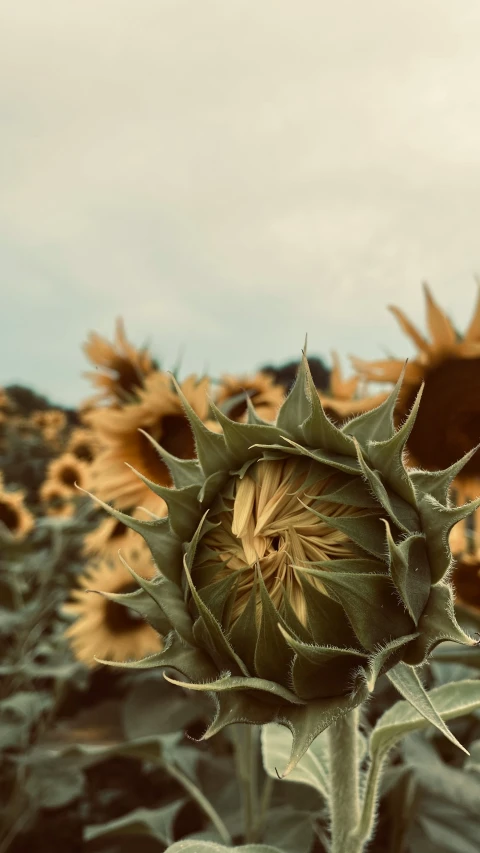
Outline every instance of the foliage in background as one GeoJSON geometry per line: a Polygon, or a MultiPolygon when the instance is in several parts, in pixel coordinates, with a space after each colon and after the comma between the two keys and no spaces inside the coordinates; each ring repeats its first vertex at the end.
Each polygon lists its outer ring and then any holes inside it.
{"type": "MultiPolygon", "coordinates": [[[[91,335],[85,351],[94,364],[97,396],[74,412],[55,407],[28,388],[10,387],[0,400],[0,465],[5,493],[19,495],[34,524],[17,537],[0,521],[0,800],[4,805],[0,818],[0,853],[46,853],[60,847],[70,852],[141,853],[169,850],[173,853],[217,853],[231,847],[255,853],[326,853],[328,849],[328,769],[323,735],[317,738],[291,775],[280,781],[290,749],[290,734],[277,726],[240,727],[222,732],[206,744],[199,741],[213,712],[210,698],[168,686],[157,671],[119,670],[97,667],[91,657],[77,660],[65,633],[73,627],[70,607],[81,584],[105,560],[113,583],[120,576],[117,551],[134,547],[135,539],[76,490],[72,477],[101,496],[104,485],[115,487],[117,504],[143,518],[165,514],[161,501],[140,511],[129,490],[139,480],[124,466],[119,443],[116,469],[111,467],[112,439],[116,424],[138,426],[162,443],[168,434],[176,447],[184,426],[180,406],[169,411],[158,397],[160,367],[147,351],[131,347],[120,325],[114,343],[91,335]],[[93,425],[97,418],[104,424],[101,434],[93,425]]],[[[420,719],[409,719],[386,679],[381,678],[361,721],[364,736],[373,734],[378,762],[385,744],[395,743],[382,784],[377,830],[371,853],[477,853],[480,798],[480,713],[471,696],[477,689],[480,666],[480,650],[444,645],[434,654],[434,664],[424,676],[427,686],[438,691],[459,680],[459,707],[444,712],[457,717],[448,723],[454,735],[471,753],[467,758],[420,719]],[[411,733],[401,739],[395,733],[399,727],[411,733]]],[[[246,417],[245,389],[256,406],[277,406],[279,386],[289,391],[298,366],[266,367],[258,377],[219,378],[209,389],[222,411],[241,422],[246,417]]],[[[335,360],[332,370],[313,360],[315,382],[326,411],[336,422],[377,405],[386,394],[370,395],[361,373],[344,381],[335,360]]],[[[480,630],[476,592],[480,585],[471,529],[464,526],[458,549],[460,605],[456,615],[469,632],[480,630]]],[[[123,640],[139,629],[134,612],[127,626],[112,608],[101,623],[123,640]]],[[[147,476],[152,459],[147,438],[138,445],[137,461],[147,476]]],[[[466,383],[478,396],[479,366],[466,383]]],[[[469,478],[470,496],[478,495],[478,485],[469,478]]],[[[475,403],[467,403],[475,430],[475,403]]],[[[84,600],[101,600],[93,591],[84,600]]],[[[203,416],[209,422],[208,405],[203,416]]]]}

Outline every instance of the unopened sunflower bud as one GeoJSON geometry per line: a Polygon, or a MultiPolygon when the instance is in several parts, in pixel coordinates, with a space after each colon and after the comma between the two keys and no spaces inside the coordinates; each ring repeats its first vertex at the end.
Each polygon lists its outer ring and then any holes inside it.
{"type": "Polygon", "coordinates": [[[337,428],[324,413],[304,358],[294,387],[280,409],[275,426],[262,421],[249,403],[248,423],[234,422],[213,406],[222,433],[209,432],[184,397],[182,401],[196,439],[197,460],[178,459],[156,446],[171,473],[175,488],[169,489],[140,478],[168,504],[168,518],[143,522],[106,508],[145,537],[162,576],[149,582],[135,575],[141,588],[136,595],[154,601],[172,628],[165,650],[139,664],[175,668],[182,676],[182,686],[213,694],[218,710],[206,737],[233,722],[265,723],[276,720],[293,731],[292,767],[318,733],[364,700],[380,675],[402,662],[412,666],[422,665],[436,645],[445,639],[475,645],[454,620],[451,588],[446,579],[451,566],[448,535],[453,525],[473,511],[480,501],[459,508],[448,505],[448,483],[458,473],[459,464],[444,472],[405,471],[402,454],[417,414],[419,397],[405,423],[396,431],[392,418],[401,383],[381,406],[337,428]]]}

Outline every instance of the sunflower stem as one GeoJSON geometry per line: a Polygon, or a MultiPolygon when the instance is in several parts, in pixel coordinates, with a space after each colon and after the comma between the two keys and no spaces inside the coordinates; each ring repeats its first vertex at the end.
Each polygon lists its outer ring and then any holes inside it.
{"type": "Polygon", "coordinates": [[[358,709],[354,709],[331,725],[328,730],[329,744],[329,760],[331,793],[330,804],[332,853],[360,853],[364,848],[363,840],[355,833],[360,817],[359,765],[358,746],[358,726],[359,714],[358,709]]]}
{"type": "Polygon", "coordinates": [[[250,725],[236,724],[234,734],[235,756],[238,780],[242,795],[244,818],[244,834],[246,844],[256,841],[258,818],[258,785],[257,770],[258,766],[259,734],[257,727],[250,725]]]}
{"type": "Polygon", "coordinates": [[[274,779],[266,774],[260,798],[259,812],[255,827],[256,829],[256,840],[261,841],[263,837],[263,834],[274,787],[274,779]]]}
{"type": "Polygon", "coordinates": [[[164,763],[164,768],[191,796],[209,819],[218,832],[222,840],[227,846],[231,846],[233,842],[230,834],[225,824],[220,816],[213,806],[196,785],[177,767],[169,763],[164,763]]]}

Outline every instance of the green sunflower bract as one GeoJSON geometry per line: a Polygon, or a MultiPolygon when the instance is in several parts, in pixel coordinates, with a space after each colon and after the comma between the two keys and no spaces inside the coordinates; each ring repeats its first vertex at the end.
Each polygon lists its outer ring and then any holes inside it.
{"type": "Polygon", "coordinates": [[[140,588],[134,594],[109,596],[142,614],[167,639],[163,652],[123,665],[137,667],[163,667],[179,675],[168,679],[190,690],[210,692],[217,710],[205,739],[232,722],[259,724],[275,721],[288,727],[294,734],[290,770],[319,733],[367,698],[380,674],[386,673],[402,693],[412,683],[421,703],[428,700],[413,668],[423,664],[436,645],[445,640],[475,645],[455,621],[451,588],[447,580],[452,561],[447,539],[451,528],[479,505],[480,501],[453,508],[448,499],[449,485],[471,454],[444,472],[405,471],[402,454],[417,415],[420,394],[404,424],[395,431],[392,416],[402,380],[383,404],[338,428],[325,416],[304,357],[293,389],[283,403],[274,426],[261,421],[250,404],[247,424],[234,422],[213,406],[222,433],[209,431],[178,390],[195,436],[197,460],[177,459],[155,444],[171,472],[174,488],[166,488],[139,477],[168,504],[169,517],[146,522],[131,518],[105,505],[106,510],[144,536],[159,570],[159,577],[147,581],[132,572],[140,588]]]}

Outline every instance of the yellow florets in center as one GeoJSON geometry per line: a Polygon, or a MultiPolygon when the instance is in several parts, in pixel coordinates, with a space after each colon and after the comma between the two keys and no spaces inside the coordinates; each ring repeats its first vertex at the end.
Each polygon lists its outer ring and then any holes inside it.
{"type": "MultiPolygon", "coordinates": [[[[267,590],[275,606],[279,608],[285,595],[301,622],[306,625],[307,611],[302,576],[323,591],[322,581],[301,570],[314,562],[359,556],[345,533],[335,529],[311,511],[313,509],[325,516],[332,517],[357,514],[362,511],[351,507],[322,500],[322,494],[331,491],[332,477],[315,475],[315,466],[295,460],[260,461],[251,466],[243,477],[235,481],[233,498],[223,498],[228,509],[214,518],[221,523],[204,538],[205,545],[216,553],[221,564],[216,580],[226,576],[232,571],[241,571],[232,617],[233,622],[240,616],[246,605],[255,582],[256,566],[260,570],[267,590]]],[[[260,610],[260,595],[258,591],[257,610],[260,610]]]]}

